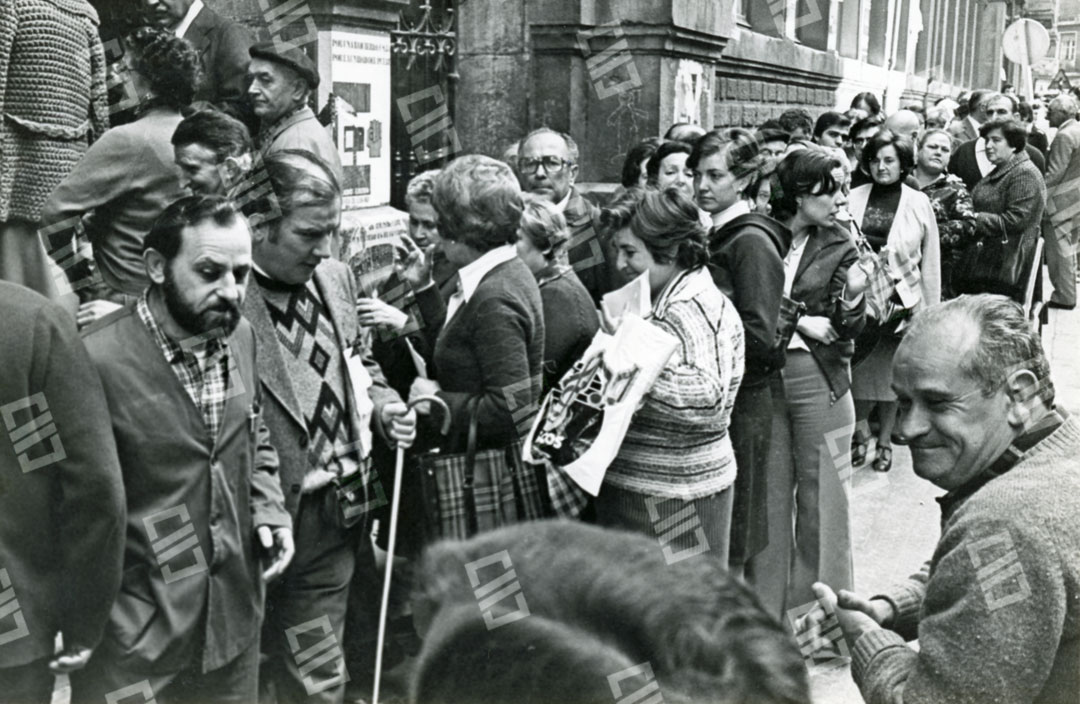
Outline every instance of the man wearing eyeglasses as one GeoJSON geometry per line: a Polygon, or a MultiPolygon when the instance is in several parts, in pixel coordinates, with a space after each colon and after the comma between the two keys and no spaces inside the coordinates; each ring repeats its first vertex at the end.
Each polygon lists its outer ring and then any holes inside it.
{"type": "Polygon", "coordinates": [[[608,255],[598,234],[599,209],[583,197],[574,187],[579,169],[579,153],[577,145],[569,135],[546,128],[540,128],[530,133],[521,143],[517,162],[519,179],[525,191],[550,200],[565,217],[571,234],[568,250],[569,262],[596,303],[606,293],[615,288],[615,280],[608,255]]]}

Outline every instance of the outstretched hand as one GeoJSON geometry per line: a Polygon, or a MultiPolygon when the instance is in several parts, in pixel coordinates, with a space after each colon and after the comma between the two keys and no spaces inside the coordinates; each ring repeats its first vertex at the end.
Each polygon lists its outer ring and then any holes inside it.
{"type": "Polygon", "coordinates": [[[426,251],[420,247],[407,235],[401,235],[399,244],[394,245],[396,255],[394,265],[395,272],[415,290],[422,289],[433,283],[432,276],[431,247],[426,251]]]}

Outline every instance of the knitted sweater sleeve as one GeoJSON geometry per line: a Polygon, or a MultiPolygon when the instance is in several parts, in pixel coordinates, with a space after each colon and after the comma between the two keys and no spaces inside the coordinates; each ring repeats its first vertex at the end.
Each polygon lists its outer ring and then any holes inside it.
{"type": "Polygon", "coordinates": [[[96,25],[87,22],[87,32],[91,58],[91,112],[90,116],[91,126],[91,131],[88,142],[92,143],[103,135],[109,127],[109,111],[107,91],[106,60],[104,49],[96,25]]]}
{"type": "Polygon", "coordinates": [[[918,631],[920,648],[918,653],[906,646],[898,635],[880,628],[869,631],[856,642],[853,654],[853,673],[867,704],[928,704],[940,702],[984,704],[1034,701],[1048,678],[1064,631],[1068,596],[1056,545],[1046,526],[1028,520],[1022,512],[1012,521],[1004,503],[963,507],[945,529],[926,588],[918,631]]]}
{"type": "MultiPolygon", "coordinates": [[[[723,415],[732,386],[731,382],[737,366],[741,374],[743,361],[732,336],[722,334],[723,319],[713,323],[695,300],[674,301],[667,309],[663,317],[653,319],[653,323],[678,339],[678,346],[644,400],[655,411],[668,414],[677,413],[687,427],[713,427],[723,415]]],[[[733,306],[725,306],[724,315],[737,316],[733,306]]]]}
{"type": "Polygon", "coordinates": [[[1004,200],[1005,206],[1003,213],[977,212],[977,232],[982,237],[1001,237],[1004,233],[1011,237],[1018,237],[1041,219],[1045,203],[1045,188],[1039,175],[1034,169],[1016,169],[1006,176],[998,191],[999,196],[1004,200]]]}
{"type": "MultiPolygon", "coordinates": [[[[8,75],[8,69],[18,27],[18,19],[16,5],[22,4],[17,2],[10,2],[0,7],[0,120],[6,108],[5,97],[7,93],[8,75]]],[[[4,145],[0,144],[0,149],[4,145]]]]}

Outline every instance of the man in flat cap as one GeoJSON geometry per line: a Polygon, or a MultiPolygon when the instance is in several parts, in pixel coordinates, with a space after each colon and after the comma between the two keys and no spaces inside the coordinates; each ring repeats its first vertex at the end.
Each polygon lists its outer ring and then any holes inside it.
{"type": "Polygon", "coordinates": [[[300,48],[278,41],[257,44],[250,49],[252,60],[248,69],[250,84],[248,96],[260,124],[258,145],[262,158],[283,150],[296,149],[312,152],[329,164],[336,178],[341,182],[343,175],[337,148],[327,130],[318,120],[308,104],[311,93],[319,86],[319,75],[313,62],[300,48]]]}

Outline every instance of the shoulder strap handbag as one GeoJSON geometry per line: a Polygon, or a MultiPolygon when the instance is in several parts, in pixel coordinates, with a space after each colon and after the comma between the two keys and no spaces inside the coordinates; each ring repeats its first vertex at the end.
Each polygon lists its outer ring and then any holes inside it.
{"type": "Polygon", "coordinates": [[[518,439],[504,447],[481,451],[477,449],[477,418],[480,396],[476,396],[468,402],[469,425],[465,453],[444,454],[433,452],[420,458],[427,535],[431,539],[445,538],[462,539],[506,525],[545,517],[550,514],[545,480],[541,481],[542,466],[526,466],[521,459],[522,442],[518,439]]]}
{"type": "Polygon", "coordinates": [[[958,293],[1000,293],[1011,295],[1021,287],[1035,249],[1035,238],[1009,235],[1003,223],[999,223],[1001,236],[983,236],[959,252],[957,261],[953,268],[953,284],[958,293]]]}

